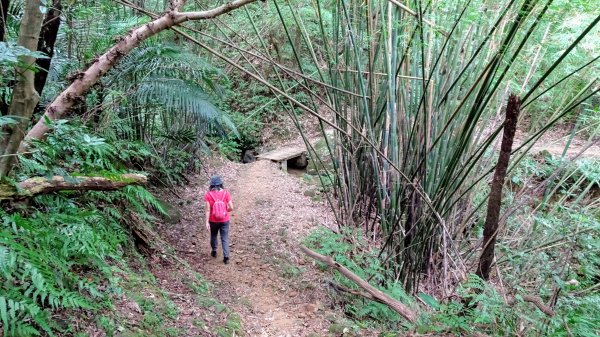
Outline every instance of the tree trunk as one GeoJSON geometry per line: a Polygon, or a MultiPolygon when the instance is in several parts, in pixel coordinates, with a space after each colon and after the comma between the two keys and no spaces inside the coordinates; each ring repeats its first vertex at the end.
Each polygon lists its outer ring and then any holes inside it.
{"type": "Polygon", "coordinates": [[[73,19],[72,6],[67,6],[66,17],[66,23],[68,28],[67,39],[67,57],[70,61],[73,57],[73,44],[74,24],[73,19]]]}
{"type": "MultiPolygon", "coordinates": [[[[9,6],[10,2],[9,0],[0,0],[0,42],[5,40],[5,33],[6,20],[9,6]]],[[[0,116],[5,116],[8,112],[8,105],[3,96],[0,96],[0,116]]]]}
{"type": "Polygon", "coordinates": [[[484,228],[483,249],[480,258],[476,274],[484,280],[488,280],[494,258],[494,252],[499,223],[499,219],[502,197],[502,190],[512,149],[513,140],[515,135],[517,122],[520,111],[520,99],[511,93],[506,109],[506,114],[500,152],[491,187],[488,203],[487,214],[484,228]]]}
{"type": "Polygon", "coordinates": [[[121,59],[146,39],[166,29],[190,20],[200,20],[212,18],[226,13],[257,0],[236,0],[210,10],[195,12],[179,12],[178,10],[183,5],[183,1],[173,1],[173,9],[152,21],[131,31],[120,39],[119,42],[102,55],[96,59],[88,69],[78,75],[76,80],[53,101],[46,109],[44,115],[27,134],[27,139],[41,139],[48,130],[45,122],[46,118],[53,121],[62,117],[73,105],[86,92],[121,59]]]}
{"type": "MultiPolygon", "coordinates": [[[[9,171],[15,158],[15,154],[22,140],[25,135],[28,124],[34,109],[39,100],[39,96],[34,87],[34,71],[25,67],[19,67],[16,72],[20,75],[14,87],[8,114],[20,119],[13,125],[8,125],[3,128],[5,136],[0,142],[0,178],[4,177],[9,171]]],[[[21,21],[19,33],[18,44],[32,51],[36,51],[43,18],[40,8],[40,2],[37,0],[27,0],[24,14],[21,21]]],[[[23,64],[30,65],[35,62],[35,58],[27,56],[19,58],[23,64]]]]}
{"type": "Polygon", "coordinates": [[[61,4],[61,0],[53,0],[53,5],[48,11],[44,19],[38,43],[37,50],[46,54],[49,58],[39,59],[36,60],[36,64],[41,69],[35,74],[34,87],[37,92],[41,96],[45,85],[54,51],[54,47],[59,29],[61,21],[60,17],[62,8],[61,4]]]}
{"type": "Polygon", "coordinates": [[[0,41],[4,41],[5,39],[5,33],[6,21],[8,9],[10,2],[9,0],[0,0],[0,41]]]}
{"type": "Polygon", "coordinates": [[[67,190],[76,190],[80,191],[87,190],[99,190],[106,191],[119,189],[129,185],[138,185],[147,183],[147,177],[140,174],[124,174],[117,177],[105,178],[107,177],[71,177],[67,179],[61,176],[55,176],[51,178],[43,177],[36,177],[25,180],[15,185],[0,185],[0,200],[22,199],[36,196],[37,195],[67,190]]]}

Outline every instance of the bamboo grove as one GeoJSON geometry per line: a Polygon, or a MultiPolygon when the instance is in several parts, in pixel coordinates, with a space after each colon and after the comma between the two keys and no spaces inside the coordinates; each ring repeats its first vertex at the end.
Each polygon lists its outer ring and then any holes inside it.
{"type": "MultiPolygon", "coordinates": [[[[335,137],[328,142],[329,158],[315,158],[319,161],[330,159],[333,163],[329,173],[334,179],[335,198],[330,200],[342,226],[361,229],[375,240],[381,240],[380,257],[385,261],[387,279],[402,282],[407,290],[415,292],[425,281],[427,287],[448,290],[467,273],[475,271],[473,247],[470,242],[477,239],[476,227],[481,225],[476,215],[485,205],[489,177],[495,165],[506,102],[510,93],[520,97],[525,112],[535,113],[537,103],[569,86],[573,75],[587,71],[597,58],[590,57],[573,70],[564,66],[566,60],[581,41],[596,28],[600,15],[577,33],[577,37],[546,66],[539,66],[534,61],[528,69],[516,69],[515,64],[531,57],[530,52],[540,42],[531,37],[548,29],[546,18],[554,1],[408,1],[315,1],[309,6],[300,8],[289,1],[275,1],[274,5],[292,53],[294,66],[282,65],[261,37],[250,15],[255,35],[247,34],[244,39],[256,41],[244,49],[206,33],[201,33],[237,50],[245,62],[235,61],[214,50],[213,54],[268,85],[273,92],[290,103],[286,108],[293,119],[301,109],[319,118],[325,139],[327,129],[334,129],[335,137]],[[281,81],[270,81],[254,68],[248,68],[249,57],[269,62],[277,76],[292,76],[309,95],[309,102],[304,104],[287,95],[281,81]]],[[[512,167],[517,163],[526,149],[548,129],[597,92],[593,85],[597,79],[593,78],[584,89],[571,96],[548,118],[532,128],[531,134],[515,147],[512,167]]],[[[222,22],[216,24],[218,30],[232,29],[222,22]]]]}

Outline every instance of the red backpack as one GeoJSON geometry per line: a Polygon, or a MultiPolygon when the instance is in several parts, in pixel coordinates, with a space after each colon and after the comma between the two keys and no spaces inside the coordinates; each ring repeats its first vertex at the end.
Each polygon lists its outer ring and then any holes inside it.
{"type": "Polygon", "coordinates": [[[218,222],[226,220],[228,215],[227,206],[225,202],[226,192],[223,190],[219,191],[212,191],[208,193],[212,198],[214,202],[211,208],[211,218],[218,222]],[[222,194],[222,198],[217,198],[217,194],[222,194]],[[224,193],[218,193],[222,191],[224,193]]]}

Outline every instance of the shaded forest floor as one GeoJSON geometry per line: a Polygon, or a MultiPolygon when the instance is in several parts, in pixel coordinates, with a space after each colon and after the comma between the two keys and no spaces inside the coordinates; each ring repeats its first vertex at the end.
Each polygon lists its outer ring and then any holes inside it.
{"type": "Polygon", "coordinates": [[[190,184],[177,193],[186,201],[181,203],[171,195],[169,203],[182,206],[178,209],[182,216],[180,223],[160,225],[160,231],[164,238],[192,268],[213,285],[212,294],[219,303],[207,307],[199,302],[193,290],[183,284],[177,270],[158,265],[151,269],[154,275],[162,281],[160,286],[180,296],[173,301],[179,306],[178,325],[187,328],[184,336],[240,336],[328,336],[330,327],[344,320],[342,313],[333,309],[327,290],[326,275],[317,269],[313,262],[305,259],[298,248],[302,239],[318,226],[332,226],[334,222],[327,203],[320,201],[316,202],[303,194],[310,186],[298,179],[277,169],[276,165],[265,160],[250,164],[220,163],[210,169],[210,174],[220,174],[224,179],[225,187],[231,191],[234,207],[230,228],[231,260],[227,266],[223,263],[221,246],[216,259],[210,256],[209,234],[204,225],[204,204],[203,197],[208,179],[199,175],[190,179],[190,184]],[[201,329],[194,325],[199,316],[209,324],[201,329]],[[221,334],[216,325],[224,327],[221,334]]]}

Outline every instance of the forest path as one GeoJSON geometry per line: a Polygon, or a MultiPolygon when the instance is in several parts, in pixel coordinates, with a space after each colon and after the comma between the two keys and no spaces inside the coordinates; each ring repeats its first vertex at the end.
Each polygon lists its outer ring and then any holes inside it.
{"type": "Polygon", "coordinates": [[[322,202],[315,202],[303,194],[310,187],[299,179],[277,169],[277,165],[267,161],[259,161],[251,164],[226,163],[214,171],[224,178],[225,187],[231,191],[234,208],[230,227],[231,259],[228,265],[223,264],[222,251],[219,245],[217,259],[210,256],[209,234],[204,225],[204,206],[203,195],[206,190],[208,178],[195,177],[183,191],[182,198],[189,200],[180,210],[184,216],[180,223],[167,230],[165,237],[177,250],[194,253],[182,254],[191,266],[216,287],[213,293],[216,298],[239,315],[246,336],[307,336],[313,333],[319,336],[326,336],[330,323],[325,319],[337,316],[328,310],[328,298],[323,282],[324,275],[302,256],[298,248],[301,240],[313,229],[332,220],[328,206],[322,202]]]}
{"type": "MultiPolygon", "coordinates": [[[[567,130],[552,130],[546,133],[531,146],[530,144],[525,145],[525,149],[530,147],[529,154],[537,154],[546,151],[559,159],[563,154],[567,159],[600,158],[600,141],[597,136],[593,141],[590,141],[578,136],[571,139],[570,135],[567,130]],[[565,148],[568,143],[570,145],[565,152],[565,148]]],[[[528,138],[524,131],[518,130],[515,138],[515,142],[513,146],[513,150],[518,148],[528,138]]]]}

